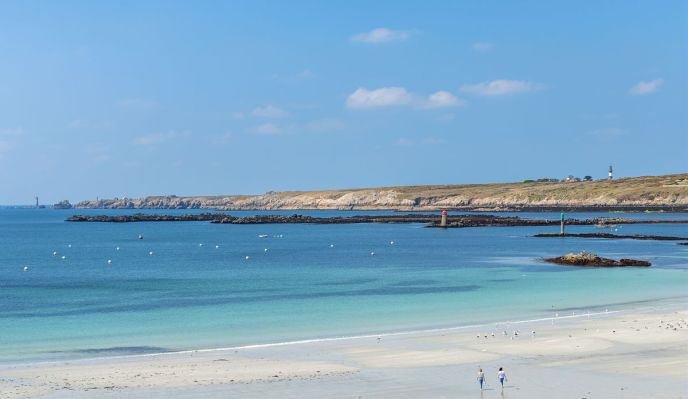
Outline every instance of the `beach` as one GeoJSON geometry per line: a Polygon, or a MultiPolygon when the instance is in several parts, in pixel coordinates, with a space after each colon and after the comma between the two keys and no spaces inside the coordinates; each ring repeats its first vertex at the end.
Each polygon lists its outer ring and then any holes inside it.
{"type": "Polygon", "coordinates": [[[7,365],[0,366],[0,398],[83,398],[96,396],[107,398],[204,398],[227,397],[272,398],[366,398],[502,398],[687,398],[688,354],[688,313],[682,300],[671,305],[647,306],[592,314],[570,313],[547,319],[375,335],[167,353],[7,365]],[[478,366],[485,370],[488,385],[481,393],[476,380],[478,366]],[[502,392],[496,378],[498,367],[504,367],[508,379],[502,392]]]}

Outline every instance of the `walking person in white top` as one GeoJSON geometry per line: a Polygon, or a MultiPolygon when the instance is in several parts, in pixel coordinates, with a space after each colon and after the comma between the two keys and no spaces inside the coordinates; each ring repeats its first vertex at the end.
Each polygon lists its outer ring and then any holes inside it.
{"type": "Polygon", "coordinates": [[[477,377],[478,383],[479,381],[481,392],[483,389],[483,385],[485,384],[486,386],[485,376],[483,371],[482,368],[479,368],[479,371],[477,377]]]}
{"type": "Polygon", "coordinates": [[[498,373],[498,379],[501,386],[503,392],[504,385],[504,381],[507,380],[508,382],[505,372],[502,367],[500,367],[498,373]]]}

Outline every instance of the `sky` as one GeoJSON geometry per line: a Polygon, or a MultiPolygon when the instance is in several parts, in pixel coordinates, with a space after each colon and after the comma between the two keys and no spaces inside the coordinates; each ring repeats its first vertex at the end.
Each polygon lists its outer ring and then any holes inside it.
{"type": "Polygon", "coordinates": [[[29,204],[37,194],[42,202],[169,194],[186,195],[259,194],[267,191],[304,190],[429,184],[491,183],[573,175],[604,178],[611,163],[617,177],[688,172],[688,1],[343,1],[253,1],[0,1],[0,204],[29,204]]]}

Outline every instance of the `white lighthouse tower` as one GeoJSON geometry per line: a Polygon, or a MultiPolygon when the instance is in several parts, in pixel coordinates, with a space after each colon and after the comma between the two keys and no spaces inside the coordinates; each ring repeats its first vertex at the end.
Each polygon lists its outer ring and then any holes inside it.
{"type": "Polygon", "coordinates": [[[608,171],[608,180],[612,180],[613,178],[613,172],[612,165],[610,165],[608,171]]]}

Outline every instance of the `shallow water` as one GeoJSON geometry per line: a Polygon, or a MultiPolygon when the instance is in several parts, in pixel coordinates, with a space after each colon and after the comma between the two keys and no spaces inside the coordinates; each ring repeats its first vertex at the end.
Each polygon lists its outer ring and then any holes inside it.
{"type": "MultiPolygon", "coordinates": [[[[683,301],[688,282],[688,247],[669,242],[622,240],[532,238],[535,233],[558,231],[558,227],[506,227],[455,229],[430,229],[418,224],[294,225],[216,225],[204,222],[106,224],[63,222],[71,213],[120,214],[134,211],[23,209],[0,208],[0,360],[8,361],[155,352],[396,331],[552,316],[555,312],[592,311],[667,298],[683,301]],[[633,257],[652,261],[652,268],[580,269],[541,263],[539,258],[584,250],[610,257],[633,257]]],[[[688,225],[638,225],[618,226],[618,234],[688,235],[688,225]]],[[[571,214],[567,217],[580,218],[603,216],[646,218],[688,218],[686,214],[571,214]]],[[[299,213],[323,216],[348,215],[352,212],[325,211],[291,212],[229,212],[235,215],[262,213],[299,213]]],[[[609,231],[587,226],[569,226],[568,232],[609,231]]],[[[558,218],[558,214],[525,214],[526,216],[558,218]]],[[[186,213],[190,211],[164,211],[168,213],[186,213]]]]}

